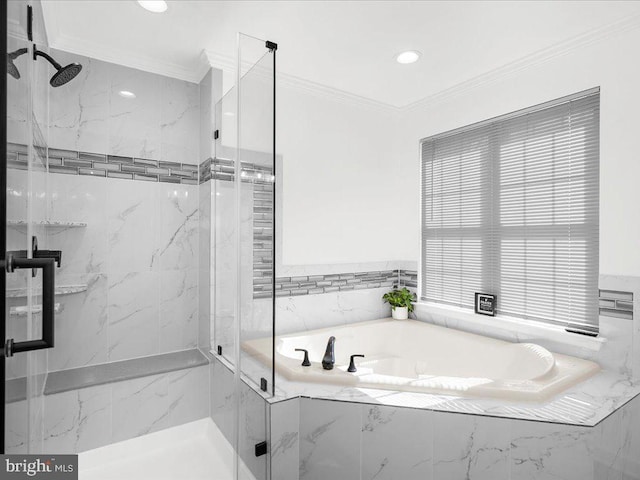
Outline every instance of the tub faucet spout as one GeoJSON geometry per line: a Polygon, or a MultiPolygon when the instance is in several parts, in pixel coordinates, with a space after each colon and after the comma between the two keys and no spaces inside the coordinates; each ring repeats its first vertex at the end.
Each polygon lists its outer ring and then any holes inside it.
{"type": "Polygon", "coordinates": [[[328,370],[332,370],[334,366],[335,362],[335,353],[334,351],[335,337],[331,336],[328,341],[325,353],[322,362],[323,369],[328,370]]]}

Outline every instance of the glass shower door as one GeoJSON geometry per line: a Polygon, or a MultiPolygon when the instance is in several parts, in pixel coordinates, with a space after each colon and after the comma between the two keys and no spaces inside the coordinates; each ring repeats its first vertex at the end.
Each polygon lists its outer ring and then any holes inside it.
{"type": "MultiPolygon", "coordinates": [[[[235,169],[236,218],[239,234],[237,240],[238,268],[236,307],[239,323],[236,333],[236,376],[239,386],[237,450],[256,480],[270,479],[270,454],[266,440],[269,436],[269,409],[266,400],[275,392],[273,355],[274,347],[274,298],[273,281],[275,273],[274,253],[275,117],[275,66],[276,44],[239,33],[238,37],[236,118],[237,142],[235,169]],[[255,342],[253,348],[249,348],[249,342],[255,342]],[[258,451],[262,443],[262,452],[258,451]]],[[[246,479],[240,468],[238,478],[246,479]]]]}
{"type": "Polygon", "coordinates": [[[240,216],[238,220],[240,231],[240,281],[238,285],[241,317],[239,336],[240,342],[239,361],[242,373],[269,396],[274,393],[273,351],[274,343],[274,248],[275,123],[274,72],[276,49],[275,43],[268,48],[269,43],[240,33],[239,40],[239,63],[241,76],[238,90],[237,145],[238,167],[240,171],[239,194],[240,216]],[[245,342],[260,340],[258,348],[247,349],[245,342]]]}
{"type": "Polygon", "coordinates": [[[232,442],[236,453],[235,478],[263,480],[270,478],[268,444],[269,412],[267,400],[274,393],[273,352],[274,294],[273,290],[274,260],[273,242],[274,222],[274,141],[275,129],[274,88],[275,84],[274,67],[275,45],[239,33],[238,40],[238,72],[234,87],[215,105],[215,154],[211,164],[212,225],[213,312],[214,316],[212,346],[234,374],[234,410],[232,442]],[[247,347],[247,342],[258,341],[262,346],[260,354],[247,347]]]}
{"type": "Polygon", "coordinates": [[[47,349],[53,345],[53,333],[55,261],[49,258],[37,258],[38,241],[46,243],[47,158],[46,129],[47,89],[47,70],[32,62],[33,38],[29,29],[28,13],[31,7],[25,2],[10,1],[3,21],[7,55],[7,73],[4,77],[4,88],[6,128],[4,142],[6,161],[2,172],[3,204],[2,212],[3,266],[2,270],[4,310],[0,327],[2,344],[1,358],[4,393],[4,421],[3,450],[7,453],[38,453],[42,451],[44,415],[44,390],[47,368],[47,349]]]}

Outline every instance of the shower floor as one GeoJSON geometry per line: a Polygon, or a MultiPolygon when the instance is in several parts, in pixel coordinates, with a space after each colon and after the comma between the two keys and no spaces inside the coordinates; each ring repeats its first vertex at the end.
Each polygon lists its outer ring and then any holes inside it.
{"type": "MultiPolygon", "coordinates": [[[[152,480],[233,480],[233,448],[210,418],[206,418],[186,424],[84,452],[79,455],[79,480],[152,480]]],[[[243,480],[256,480],[241,462],[239,478],[243,480]]]]}

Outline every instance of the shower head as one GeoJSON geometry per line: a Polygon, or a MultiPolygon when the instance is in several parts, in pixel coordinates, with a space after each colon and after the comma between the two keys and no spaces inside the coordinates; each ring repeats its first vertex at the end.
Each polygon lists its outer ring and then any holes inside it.
{"type": "Polygon", "coordinates": [[[16,79],[20,79],[20,75],[19,71],[13,61],[28,51],[27,48],[22,48],[13,52],[7,53],[7,73],[16,79]]]}
{"type": "Polygon", "coordinates": [[[50,80],[51,87],[57,87],[66,84],[78,75],[82,69],[82,65],[77,63],[73,63],[61,68],[54,74],[50,80]]]}
{"type": "Polygon", "coordinates": [[[64,67],[63,67],[50,56],[47,53],[40,51],[34,46],[34,51],[33,55],[35,60],[38,56],[42,56],[44,58],[56,68],[57,72],[50,78],[50,85],[53,87],[58,87],[67,83],[77,76],[82,69],[82,65],[76,63],[72,63],[64,67]]]}

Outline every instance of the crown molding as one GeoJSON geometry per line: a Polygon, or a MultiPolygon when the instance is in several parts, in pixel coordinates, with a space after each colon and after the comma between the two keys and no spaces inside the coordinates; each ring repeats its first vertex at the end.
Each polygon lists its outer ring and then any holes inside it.
{"type": "Polygon", "coordinates": [[[147,55],[139,55],[127,50],[117,50],[99,43],[91,42],[61,33],[51,41],[51,48],[65,51],[71,53],[148,72],[194,83],[198,83],[206,73],[205,66],[198,62],[192,69],[187,65],[163,61],[147,55]]]}
{"type": "MultiPolygon", "coordinates": [[[[318,97],[332,100],[341,103],[394,114],[421,108],[463,95],[477,88],[498,82],[506,78],[570,53],[580,48],[597,43],[640,26],[640,15],[635,15],[593,30],[540,50],[411,103],[401,106],[385,103],[279,71],[277,73],[278,86],[290,88],[318,97]]],[[[55,10],[43,1],[42,6],[51,47],[113,63],[195,83],[199,83],[211,67],[219,69],[231,76],[235,76],[236,66],[235,57],[210,50],[202,50],[198,61],[193,62],[193,66],[163,61],[144,55],[139,55],[127,50],[115,50],[105,45],[71,36],[59,31],[55,10]]],[[[252,65],[247,62],[243,62],[243,71],[252,65]]]]}
{"type": "Polygon", "coordinates": [[[460,83],[417,101],[399,108],[404,112],[424,107],[463,95],[479,87],[497,83],[506,78],[570,53],[580,48],[598,43],[614,36],[634,29],[640,26],[640,15],[636,15],[590,31],[538,51],[460,83]]]}
{"type": "MultiPolygon", "coordinates": [[[[392,105],[355,94],[279,71],[277,71],[277,83],[279,87],[284,86],[309,94],[322,98],[330,99],[345,104],[353,105],[381,111],[395,112],[399,109],[392,105]]],[[[203,50],[201,57],[208,62],[211,67],[219,69],[226,73],[235,75],[236,71],[236,61],[234,57],[210,50],[203,50]]],[[[242,70],[245,71],[253,65],[252,62],[242,62],[242,70]]]]}

